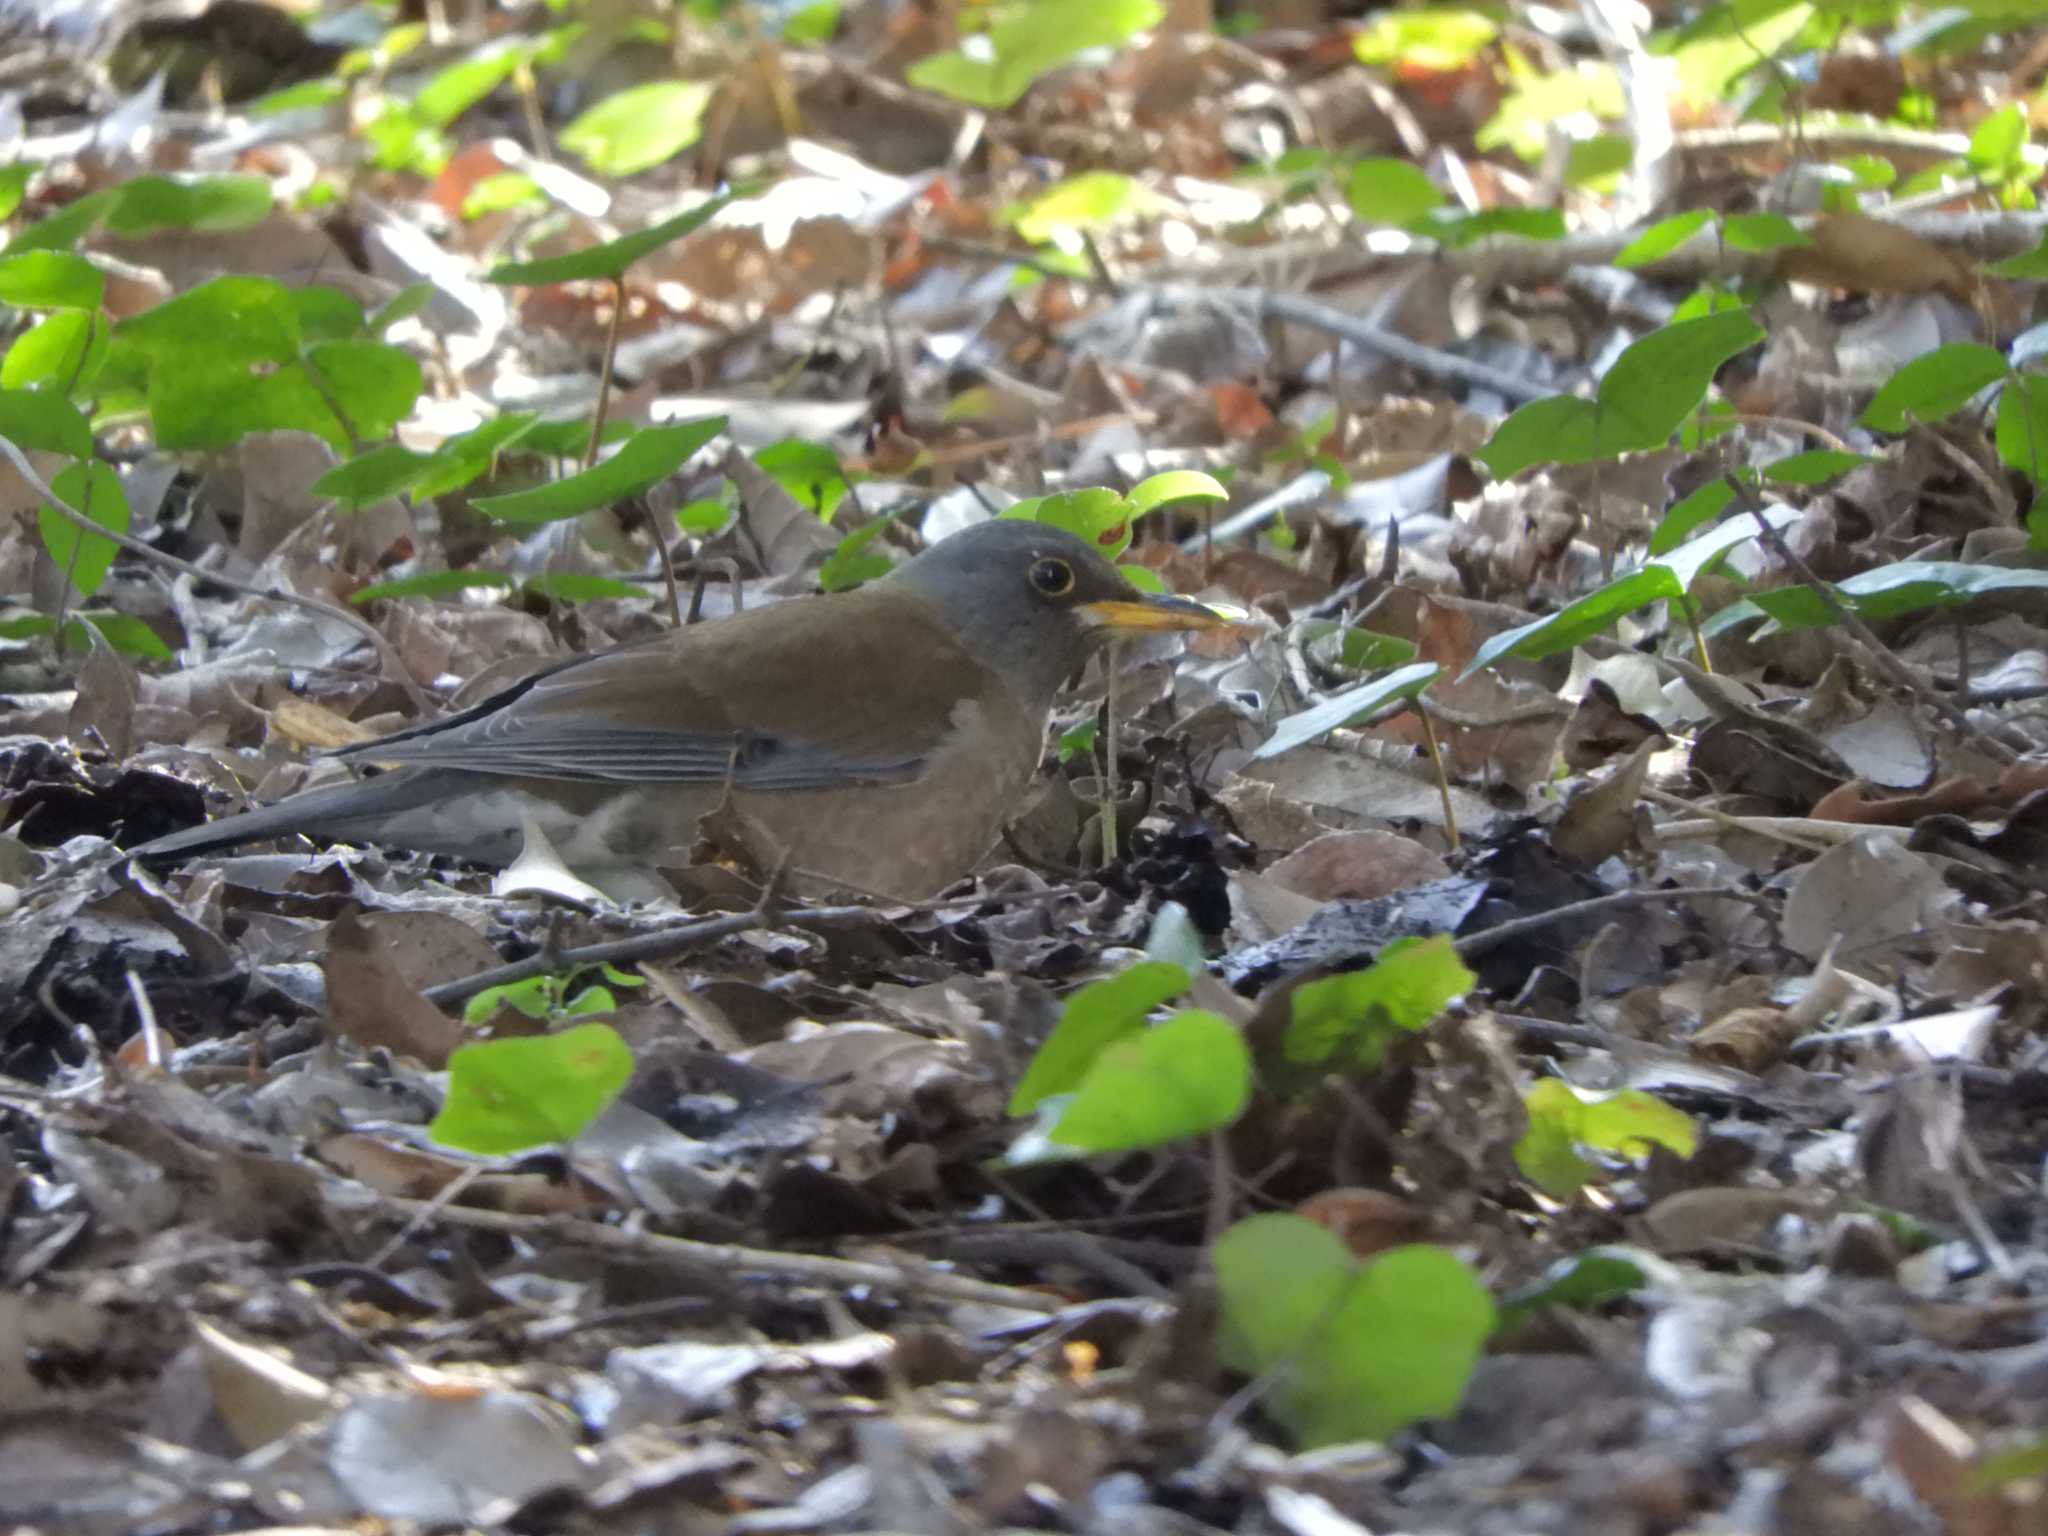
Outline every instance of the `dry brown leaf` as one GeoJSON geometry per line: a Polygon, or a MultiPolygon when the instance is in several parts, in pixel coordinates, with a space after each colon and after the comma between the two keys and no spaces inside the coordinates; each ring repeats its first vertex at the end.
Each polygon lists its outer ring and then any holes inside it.
{"type": "Polygon", "coordinates": [[[369,1048],[384,1048],[439,1069],[463,1039],[463,1025],[426,1001],[404,978],[389,946],[361,916],[350,914],[336,920],[329,928],[323,966],[326,979],[328,1032],[369,1048]]]}
{"type": "Polygon", "coordinates": [[[1818,217],[1808,231],[1811,246],[1782,248],[1775,256],[1776,274],[1783,279],[1845,290],[1907,294],[1938,291],[1965,305],[1973,305],[1980,283],[1966,261],[1899,225],[1859,214],[1834,214],[1818,217]]]}

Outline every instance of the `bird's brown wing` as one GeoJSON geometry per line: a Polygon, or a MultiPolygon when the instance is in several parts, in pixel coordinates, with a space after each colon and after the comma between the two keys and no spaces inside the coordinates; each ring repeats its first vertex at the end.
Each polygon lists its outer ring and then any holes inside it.
{"type": "Polygon", "coordinates": [[[344,750],[358,760],[550,779],[638,783],[731,782],[741,788],[799,790],[914,781],[952,735],[960,702],[1015,712],[999,681],[965,657],[947,634],[894,595],[865,590],[829,598],[800,600],[670,632],[645,642],[568,661],[452,717],[344,750]]]}

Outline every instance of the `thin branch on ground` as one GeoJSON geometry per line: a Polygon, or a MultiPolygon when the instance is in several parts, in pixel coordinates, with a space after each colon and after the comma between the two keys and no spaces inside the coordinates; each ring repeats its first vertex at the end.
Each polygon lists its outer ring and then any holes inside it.
{"type": "Polygon", "coordinates": [[[1654,904],[1664,901],[1684,901],[1718,899],[1737,901],[1764,910],[1770,902],[1760,894],[1733,886],[1711,886],[1627,891],[1595,897],[1509,921],[1459,938],[1453,944],[1460,957],[1467,960],[1485,953],[1509,941],[1563,923],[1611,909],[1654,904]]]}
{"type": "Polygon", "coordinates": [[[764,1276],[840,1291],[867,1287],[895,1295],[1003,1308],[1041,1315],[1057,1313],[1065,1302],[1045,1293],[991,1283],[912,1263],[887,1264],[711,1243],[606,1225],[590,1220],[552,1215],[537,1216],[464,1206],[436,1206],[433,1202],[393,1196],[374,1196],[368,1208],[408,1222],[423,1218],[431,1224],[485,1231],[523,1239],[543,1252],[569,1248],[593,1249],[699,1272],[709,1271],[736,1278],[744,1275],[764,1276]]]}

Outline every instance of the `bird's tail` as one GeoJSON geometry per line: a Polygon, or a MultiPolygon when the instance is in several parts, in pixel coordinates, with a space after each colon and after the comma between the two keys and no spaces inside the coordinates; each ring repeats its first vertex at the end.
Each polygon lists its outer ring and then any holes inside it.
{"type": "Polygon", "coordinates": [[[269,805],[151,840],[129,851],[129,856],[149,864],[167,863],[195,854],[223,850],[256,841],[302,833],[349,841],[372,832],[392,815],[434,803],[448,791],[436,774],[401,769],[364,780],[303,791],[269,805]]]}

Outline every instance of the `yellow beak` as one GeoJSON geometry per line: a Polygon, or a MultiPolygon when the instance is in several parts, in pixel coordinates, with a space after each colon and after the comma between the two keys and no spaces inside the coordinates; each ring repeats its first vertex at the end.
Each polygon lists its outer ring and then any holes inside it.
{"type": "Polygon", "coordinates": [[[1209,605],[1178,596],[1147,595],[1124,599],[1101,600],[1080,605],[1075,611],[1090,627],[1113,632],[1178,631],[1219,628],[1243,621],[1244,612],[1221,605],[1209,605]]]}

